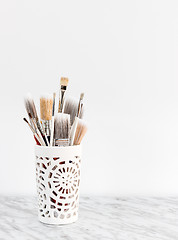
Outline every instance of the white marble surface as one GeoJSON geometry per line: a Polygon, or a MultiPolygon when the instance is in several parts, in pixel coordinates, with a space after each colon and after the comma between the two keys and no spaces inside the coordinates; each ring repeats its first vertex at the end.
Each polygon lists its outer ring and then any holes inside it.
{"type": "Polygon", "coordinates": [[[93,240],[97,239],[104,240],[116,239],[121,240],[158,240],[156,239],[164,240],[173,239],[178,240],[178,198],[174,197],[170,198],[123,198],[85,197],[80,197],[80,204],[79,219],[76,223],[60,226],[45,225],[39,222],[37,216],[37,202],[35,197],[10,197],[0,196],[0,240],[12,240],[10,239],[25,240],[55,240],[59,239],[72,240],[74,239],[79,240],[93,240]]]}

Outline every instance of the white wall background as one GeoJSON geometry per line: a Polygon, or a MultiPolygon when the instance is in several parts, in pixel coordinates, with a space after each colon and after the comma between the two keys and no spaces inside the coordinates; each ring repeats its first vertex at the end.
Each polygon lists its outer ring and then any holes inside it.
{"type": "Polygon", "coordinates": [[[81,91],[85,91],[86,112],[85,117],[89,125],[89,131],[83,143],[82,194],[118,195],[145,194],[157,195],[172,194],[178,194],[178,13],[178,0],[156,0],[150,1],[136,0],[86,1],[78,0],[74,1],[14,0],[0,1],[0,103],[1,127],[0,150],[0,194],[30,194],[35,193],[34,141],[30,131],[22,119],[26,114],[23,103],[23,96],[30,91],[38,104],[40,93],[58,91],[59,87],[59,77],[68,76],[70,80],[69,93],[78,98],[81,91]]]}

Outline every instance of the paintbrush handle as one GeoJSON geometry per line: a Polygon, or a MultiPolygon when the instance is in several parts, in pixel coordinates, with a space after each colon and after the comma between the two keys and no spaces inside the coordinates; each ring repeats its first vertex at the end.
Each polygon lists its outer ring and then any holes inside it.
{"type": "Polygon", "coordinates": [[[37,135],[39,136],[41,144],[43,145],[41,146],[46,146],[46,145],[40,132],[38,128],[36,128],[37,135]]]}
{"type": "Polygon", "coordinates": [[[60,95],[59,98],[59,102],[58,109],[58,113],[60,113],[61,104],[60,95]]]}
{"type": "Polygon", "coordinates": [[[42,145],[40,143],[35,136],[34,134],[34,138],[35,140],[37,145],[42,145]]]}
{"type": "Polygon", "coordinates": [[[52,116],[51,130],[50,142],[50,146],[53,146],[54,132],[54,116],[52,116]]]}
{"type": "Polygon", "coordinates": [[[61,90],[61,94],[60,105],[60,111],[62,114],[64,103],[65,93],[66,92],[61,90]]]}
{"type": "Polygon", "coordinates": [[[39,137],[36,133],[32,126],[27,122],[27,123],[34,135],[35,140],[38,145],[38,142],[41,146],[42,144],[42,143],[39,137]]]}
{"type": "MultiPolygon", "coordinates": [[[[40,143],[41,147],[43,144],[39,136],[35,133],[34,134],[35,141],[36,140],[40,143]]],[[[37,144],[38,144],[38,143],[37,142],[37,144]]]]}
{"type": "Polygon", "coordinates": [[[38,122],[37,121],[37,126],[39,129],[44,140],[47,146],[49,146],[49,142],[45,132],[45,130],[43,126],[43,123],[41,122],[42,123],[38,122]],[[40,127],[38,127],[38,126],[39,126],[40,127]]]}
{"type": "Polygon", "coordinates": [[[71,128],[70,135],[70,146],[72,146],[74,142],[75,135],[78,123],[78,119],[80,118],[76,117],[75,118],[74,122],[71,128]]]}
{"type": "Polygon", "coordinates": [[[36,133],[38,136],[40,140],[40,142],[42,146],[46,146],[45,141],[44,143],[43,137],[35,122],[32,118],[31,119],[33,123],[33,125],[35,129],[36,133]]]}

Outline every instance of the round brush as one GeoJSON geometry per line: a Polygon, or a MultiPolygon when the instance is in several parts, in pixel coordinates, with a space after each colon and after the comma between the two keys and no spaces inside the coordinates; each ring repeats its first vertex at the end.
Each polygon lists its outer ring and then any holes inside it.
{"type": "Polygon", "coordinates": [[[45,132],[47,136],[49,142],[50,142],[51,128],[52,113],[53,101],[52,96],[50,95],[43,95],[40,99],[40,114],[41,120],[45,130],[45,132]]]}
{"type": "MultiPolygon", "coordinates": [[[[45,141],[45,145],[48,145],[48,142],[45,132],[44,132],[42,127],[39,121],[38,116],[36,109],[36,107],[33,99],[30,93],[28,94],[27,95],[24,100],[25,100],[25,106],[28,116],[30,112],[31,116],[31,117],[35,122],[42,136],[44,141],[45,141]]],[[[30,122],[32,125],[32,122],[30,118],[30,122]]]]}
{"type": "Polygon", "coordinates": [[[74,141],[74,145],[80,145],[82,140],[85,135],[87,131],[87,127],[85,123],[82,119],[78,119],[78,122],[76,131],[74,141]]]}
{"type": "Polygon", "coordinates": [[[37,144],[38,145],[42,145],[42,143],[39,137],[35,131],[26,118],[23,118],[23,120],[27,123],[34,135],[35,140],[37,144]]]}
{"type": "Polygon", "coordinates": [[[46,146],[46,144],[41,133],[38,128],[34,120],[31,115],[31,113],[29,113],[29,118],[30,116],[31,121],[33,124],[35,130],[40,139],[40,141],[41,145],[46,146]]]}

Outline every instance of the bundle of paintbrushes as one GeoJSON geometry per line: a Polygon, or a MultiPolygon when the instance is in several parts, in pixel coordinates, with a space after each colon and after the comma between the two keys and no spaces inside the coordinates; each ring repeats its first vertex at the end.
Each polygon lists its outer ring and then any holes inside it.
{"type": "Polygon", "coordinates": [[[82,120],[84,108],[83,105],[83,101],[84,93],[81,93],[79,100],[72,98],[66,98],[66,94],[68,83],[68,78],[61,78],[60,83],[60,87],[58,108],[58,112],[55,114],[55,104],[56,94],[50,95],[42,95],[40,98],[40,120],[38,116],[34,101],[30,94],[25,98],[25,107],[29,118],[29,122],[25,117],[24,120],[29,126],[34,136],[37,145],[46,146],[66,146],[79,145],[81,142],[87,130],[86,123],[82,120]]]}

